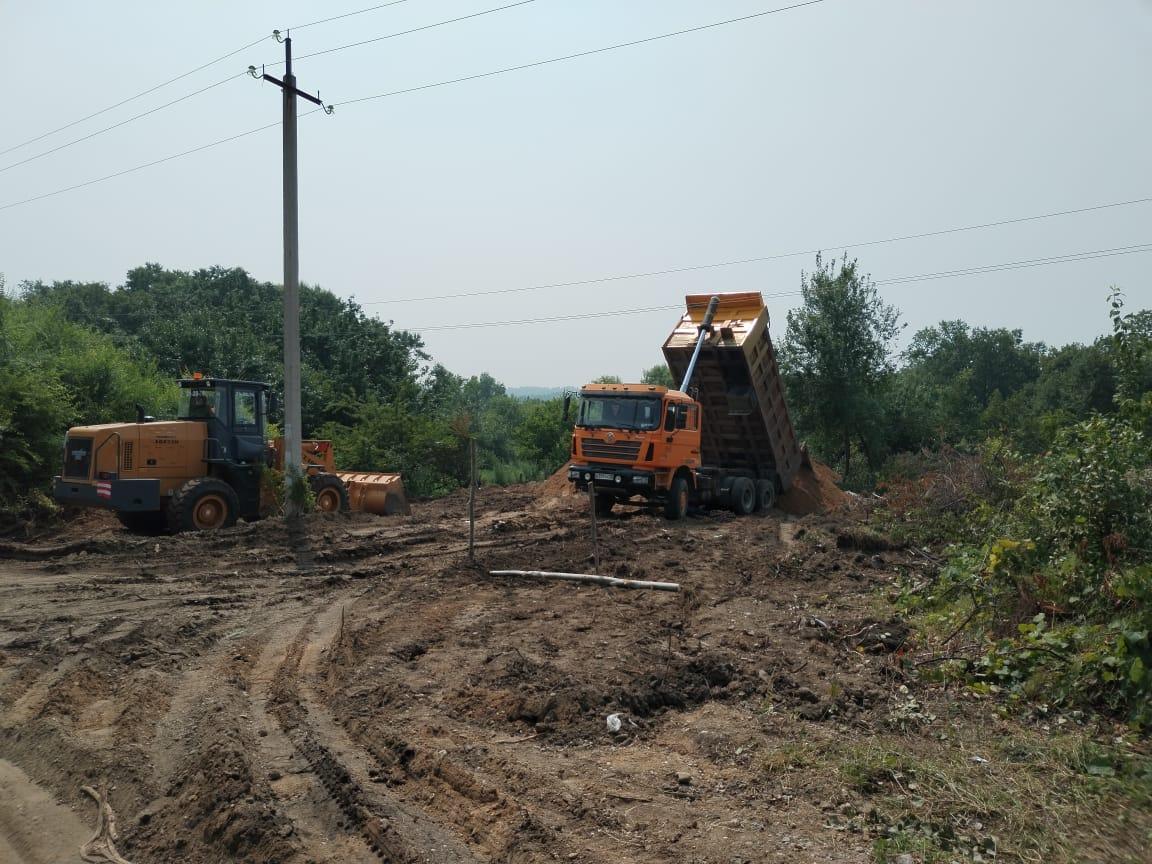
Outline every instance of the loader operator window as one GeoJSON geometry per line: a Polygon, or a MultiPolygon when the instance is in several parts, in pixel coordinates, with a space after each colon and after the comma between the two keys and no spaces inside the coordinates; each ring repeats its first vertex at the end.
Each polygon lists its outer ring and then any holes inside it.
{"type": "Polygon", "coordinates": [[[257,423],[257,395],[255,391],[245,390],[237,390],[234,397],[234,425],[255,427],[257,423]]]}
{"type": "Polygon", "coordinates": [[[179,396],[179,403],[178,418],[183,419],[209,419],[219,414],[218,394],[214,389],[204,388],[181,388],[179,396]]]}
{"type": "Polygon", "coordinates": [[[607,428],[645,430],[658,429],[660,422],[660,400],[642,397],[608,396],[582,396],[578,425],[588,428],[607,428]]]}

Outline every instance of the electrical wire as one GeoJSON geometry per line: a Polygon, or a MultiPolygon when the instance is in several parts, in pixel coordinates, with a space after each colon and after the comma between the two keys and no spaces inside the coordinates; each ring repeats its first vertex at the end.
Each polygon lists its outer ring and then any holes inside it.
{"type": "MultiPolygon", "coordinates": [[[[244,45],[210,61],[146,89],[111,105],[72,121],[54,129],[31,138],[0,151],[1,156],[66,130],[108,112],[137,100],[143,97],[203,70],[215,65],[257,45],[269,38],[268,36],[261,36],[260,38],[244,45]]],[[[309,27],[355,16],[407,2],[410,0],[394,0],[385,3],[298,25],[292,28],[285,28],[289,30],[293,29],[300,30],[309,27]]],[[[139,117],[153,112],[146,112],[139,117]]]]}
{"type": "Polygon", "coordinates": [[[155,160],[107,175],[18,201],[0,205],[0,211],[41,200],[103,182],[212,148],[262,131],[281,126],[281,120],[243,132],[185,151],[155,160]]]}
{"type": "Polygon", "coordinates": [[[1145,243],[1123,247],[1066,254],[1062,255],[960,269],[956,270],[876,280],[873,285],[894,285],[915,282],[981,274],[1055,264],[1140,253],[1152,251],[1152,244],[1145,243]]]}
{"type": "Polygon", "coordinates": [[[697,271],[811,255],[828,249],[845,250],[940,236],[1091,212],[1114,208],[1152,203],[1152,196],[1082,207],[931,231],[847,244],[839,244],[804,250],[650,271],[614,275],[571,281],[492,290],[402,298],[363,302],[361,306],[432,301],[509,294],[551,289],[573,287],[697,271]]]}
{"type": "Polygon", "coordinates": [[[86,135],[24,159],[0,168],[0,174],[11,169],[34,161],[108,132],[182,102],[242,77],[246,77],[247,73],[243,72],[234,75],[168,102],[86,135]]]}
{"type": "Polygon", "coordinates": [[[807,0],[803,2],[671,32],[553,58],[546,59],[457,78],[346,100],[337,104],[341,107],[449,85],[456,84],[590,56],[623,48],[630,47],[755,19],[778,13],[789,11],[822,3],[827,0],[807,0]]]}
{"type": "MultiPolygon", "coordinates": [[[[446,25],[480,17],[537,2],[537,0],[519,0],[512,3],[449,19],[348,44],[301,55],[293,58],[294,62],[325,55],[398,37],[432,29],[446,25]]],[[[280,61],[269,66],[283,65],[283,61],[280,61]]]]}
{"type": "MultiPolygon", "coordinates": [[[[1058,256],[974,267],[955,270],[896,277],[872,282],[876,286],[889,285],[975,275],[1033,267],[1133,254],[1152,252],[1152,242],[1133,246],[1074,253],[1058,256]]],[[[678,305],[658,306],[600,312],[510,320],[445,324],[401,328],[412,332],[425,332],[561,322],[648,313],[684,308],[678,305]]],[[[803,290],[762,295],[767,298],[803,295],[803,290]]]]}
{"type": "Polygon", "coordinates": [[[0,156],[41,140],[120,107],[221,62],[259,44],[269,37],[265,36],[258,39],[193,69],[176,76],[107,107],[12,146],[0,152],[0,156]]]}
{"type": "MultiPolygon", "coordinates": [[[[50,155],[113,130],[209,91],[226,83],[247,76],[242,72],[106,127],[53,148],[0,168],[1,173],[50,155]]],[[[403,36],[537,2],[537,0],[519,0],[517,2],[455,18],[385,35],[371,39],[295,57],[294,60],[302,60],[384,40],[403,36]]],[[[370,9],[346,14],[338,17],[344,17],[384,7],[373,7],[370,9]]],[[[282,60],[278,62],[266,65],[271,67],[284,65],[282,60]]],[[[325,19],[314,24],[336,19],[325,19]]]]}
{"type": "MultiPolygon", "coordinates": [[[[466,77],[433,83],[403,90],[345,101],[339,104],[344,106],[368,101],[402,93],[412,92],[464,81],[489,77],[507,72],[524,69],[601,53],[619,48],[634,46],[663,39],[710,29],[739,22],[760,18],[765,16],[826,2],[826,0],[807,0],[805,2],[763,11],[749,15],[724,20],[629,42],[614,45],[570,55],[531,63],[466,77]]],[[[67,187],[18,201],[0,205],[0,211],[30,203],[89,186],[160,164],[241,138],[270,127],[265,126],[200,146],[187,151],[107,175],[67,187]]],[[[384,7],[370,7],[362,11],[371,11],[375,9],[384,7]]],[[[245,47],[251,47],[259,42],[255,42],[245,47]]],[[[198,68],[206,68],[210,63],[198,68]]],[[[238,49],[234,54],[244,49],[238,49]]],[[[349,15],[358,13],[346,13],[349,15]]],[[[311,23],[323,23],[321,21],[311,23]]],[[[156,89],[163,85],[157,85],[156,89]]]]}
{"type": "Polygon", "coordinates": [[[408,0],[392,0],[385,3],[326,18],[295,26],[291,28],[286,28],[286,31],[306,29],[305,28],[351,17],[408,2],[408,0]]]}

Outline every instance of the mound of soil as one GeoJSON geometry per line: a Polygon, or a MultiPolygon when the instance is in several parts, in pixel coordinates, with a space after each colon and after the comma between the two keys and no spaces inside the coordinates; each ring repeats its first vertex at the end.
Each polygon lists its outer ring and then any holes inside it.
{"type": "Polygon", "coordinates": [[[791,488],[777,499],[777,507],[792,515],[803,515],[833,511],[846,503],[849,497],[837,485],[839,477],[831,468],[813,459],[810,467],[802,466],[793,479],[791,488]]]}
{"type": "Polygon", "coordinates": [[[550,477],[538,484],[538,496],[541,500],[555,498],[568,498],[577,496],[574,484],[568,478],[568,463],[565,463],[550,477]]]}

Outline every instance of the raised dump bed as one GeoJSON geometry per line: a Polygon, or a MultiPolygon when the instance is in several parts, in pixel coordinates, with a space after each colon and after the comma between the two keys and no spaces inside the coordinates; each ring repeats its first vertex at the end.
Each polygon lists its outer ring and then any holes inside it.
{"type": "Polygon", "coordinates": [[[781,492],[789,489],[803,458],[784,400],[783,386],[769,332],[769,316],[760,292],[691,295],[686,298],[686,311],[662,347],[665,359],[678,385],[682,383],[689,366],[709,301],[714,297],[720,298],[711,329],[701,351],[688,389],[701,405],[701,463],[762,478],[776,476],[781,492]]]}

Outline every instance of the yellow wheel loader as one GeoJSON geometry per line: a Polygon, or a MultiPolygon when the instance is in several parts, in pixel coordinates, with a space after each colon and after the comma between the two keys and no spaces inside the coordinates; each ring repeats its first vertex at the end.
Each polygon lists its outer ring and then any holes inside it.
{"type": "MultiPolygon", "coordinates": [[[[137,422],[75,427],[68,431],[64,447],[62,474],[54,479],[54,497],[62,503],[111,509],[128,529],[145,532],[206,530],[229,527],[241,518],[255,521],[270,510],[269,485],[261,480],[264,469],[284,467],[283,440],[266,440],[266,426],[272,395],[266,383],[204,377],[198,373],[192,378],[179,380],[180,393],[178,415],[175,421],[156,421],[138,407],[137,422]]],[[[409,512],[400,474],[337,472],[331,441],[304,441],[301,458],[319,510],[331,512],[357,510],[389,515],[409,512]]]]}

